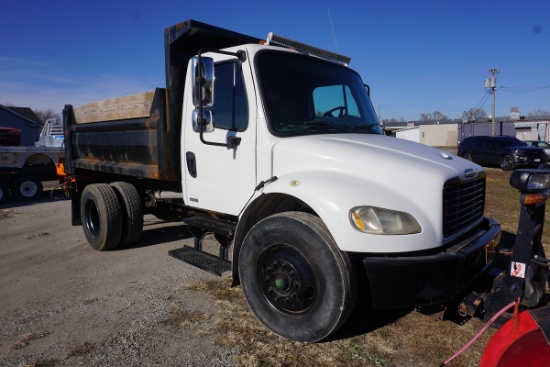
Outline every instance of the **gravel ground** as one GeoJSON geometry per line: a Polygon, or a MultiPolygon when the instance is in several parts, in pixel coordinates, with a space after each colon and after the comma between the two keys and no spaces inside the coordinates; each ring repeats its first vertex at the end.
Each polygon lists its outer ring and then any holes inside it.
{"type": "Polygon", "coordinates": [[[146,216],[143,237],[138,244],[106,252],[96,252],[86,243],[81,227],[70,226],[70,200],[52,200],[47,189],[43,199],[27,203],[9,202],[0,206],[0,366],[229,366],[236,351],[216,346],[216,336],[211,330],[218,314],[213,300],[206,295],[184,289],[183,285],[217,277],[170,257],[168,251],[193,242],[184,225],[164,223],[153,217],[146,216]],[[176,311],[183,314],[197,312],[207,316],[191,328],[186,328],[169,318],[176,311]]]}

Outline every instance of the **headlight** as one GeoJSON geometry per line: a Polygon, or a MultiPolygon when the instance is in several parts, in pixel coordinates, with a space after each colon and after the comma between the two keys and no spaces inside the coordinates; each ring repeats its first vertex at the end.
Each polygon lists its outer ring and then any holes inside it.
{"type": "Polygon", "coordinates": [[[350,221],[354,228],[362,232],[373,234],[390,235],[421,233],[421,227],[417,220],[410,214],[403,212],[370,206],[354,207],[350,212],[350,221]]]}
{"type": "Polygon", "coordinates": [[[548,188],[550,185],[550,175],[548,174],[541,174],[537,175],[533,175],[529,178],[527,183],[527,187],[529,191],[534,190],[540,190],[548,188]]]}
{"type": "Polygon", "coordinates": [[[511,174],[510,179],[510,185],[515,188],[524,193],[529,192],[535,191],[544,190],[550,187],[550,170],[516,170],[511,174]]]}

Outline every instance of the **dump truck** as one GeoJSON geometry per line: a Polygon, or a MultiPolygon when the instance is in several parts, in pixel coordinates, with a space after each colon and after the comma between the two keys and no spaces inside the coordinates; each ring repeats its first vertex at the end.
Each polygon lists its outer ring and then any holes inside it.
{"type": "Polygon", "coordinates": [[[194,245],[171,250],[170,255],[214,273],[230,272],[234,286],[240,285],[253,312],[266,327],[282,337],[303,342],[317,342],[327,337],[344,323],[354,307],[359,287],[368,293],[374,308],[397,308],[437,304],[455,298],[487,270],[501,231],[499,223],[484,216],[486,175],[481,166],[432,147],[385,136],[370,100],[370,89],[350,66],[350,58],[269,32],[265,40],[191,20],[169,27],[164,30],[166,86],[148,92],[95,102],[76,108],[67,103],[63,111],[65,135],[65,187],[71,199],[71,224],[81,225],[89,245],[100,251],[139,241],[143,228],[143,216],[150,213],[163,220],[184,222],[195,238],[194,245]],[[219,251],[202,246],[205,237],[217,239],[219,251]]]}
{"type": "Polygon", "coordinates": [[[63,122],[59,119],[53,118],[47,120],[44,125],[40,134],[39,139],[33,146],[0,146],[0,203],[7,201],[11,196],[18,200],[33,200],[39,197],[43,191],[43,186],[42,182],[48,180],[57,180],[58,178],[56,167],[64,155],[64,150],[63,145],[64,137],[63,122]]]}

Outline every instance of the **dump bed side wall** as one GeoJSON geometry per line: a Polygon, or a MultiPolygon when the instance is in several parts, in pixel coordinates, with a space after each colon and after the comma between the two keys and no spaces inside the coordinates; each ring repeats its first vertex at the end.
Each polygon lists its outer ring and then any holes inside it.
{"type": "Polygon", "coordinates": [[[79,123],[71,106],[66,106],[64,113],[64,120],[66,133],[66,171],[70,174],[74,174],[77,169],[165,181],[180,182],[179,165],[179,147],[172,147],[170,143],[173,132],[168,129],[166,121],[166,90],[160,88],[155,91],[149,115],[148,117],[124,119],[83,123],[79,123]]]}

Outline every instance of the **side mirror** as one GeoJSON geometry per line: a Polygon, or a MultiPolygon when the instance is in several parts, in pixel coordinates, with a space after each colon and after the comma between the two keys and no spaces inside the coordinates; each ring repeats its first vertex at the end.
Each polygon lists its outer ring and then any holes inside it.
{"type": "Polygon", "coordinates": [[[367,94],[370,98],[370,86],[368,84],[364,84],[364,86],[367,92],[367,94]]]}
{"type": "Polygon", "coordinates": [[[199,119],[199,110],[195,109],[192,114],[192,125],[194,132],[201,133],[201,123],[203,126],[202,132],[206,133],[210,133],[214,131],[213,116],[211,110],[202,110],[202,119],[199,119]]]}
{"type": "Polygon", "coordinates": [[[214,81],[215,77],[214,70],[214,59],[207,57],[192,57],[192,79],[193,101],[194,106],[198,108],[201,104],[204,107],[212,107],[214,103],[214,81]]]}

